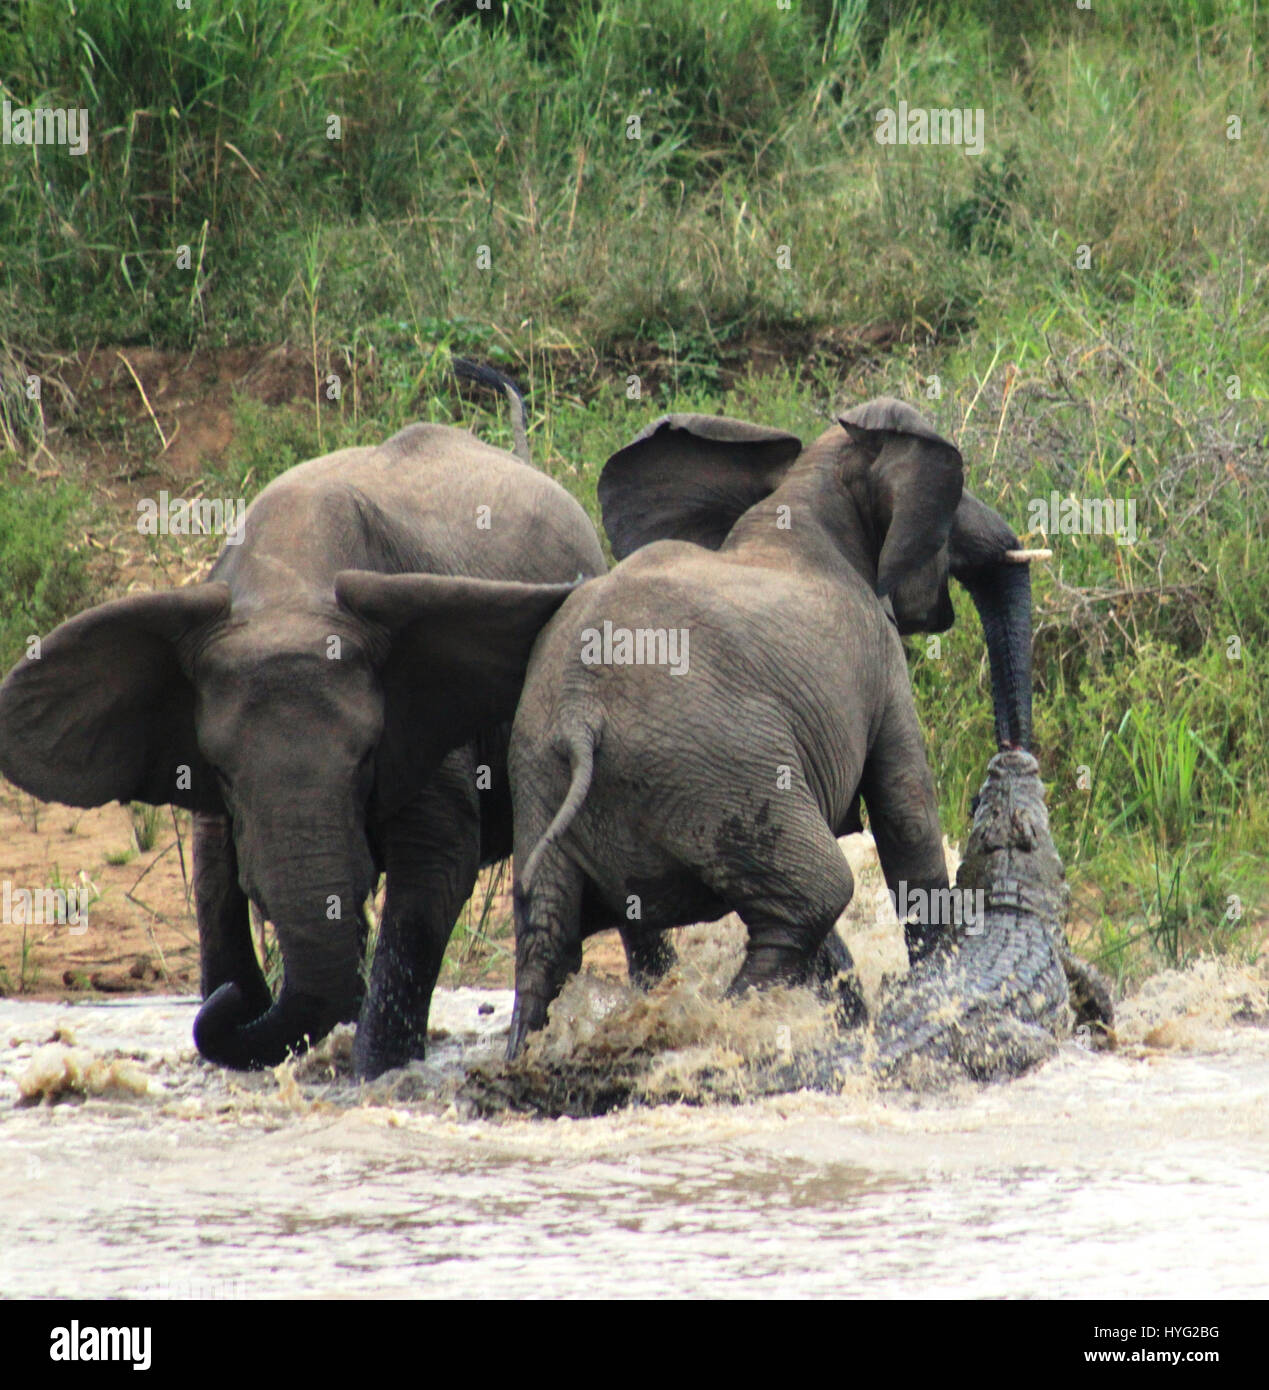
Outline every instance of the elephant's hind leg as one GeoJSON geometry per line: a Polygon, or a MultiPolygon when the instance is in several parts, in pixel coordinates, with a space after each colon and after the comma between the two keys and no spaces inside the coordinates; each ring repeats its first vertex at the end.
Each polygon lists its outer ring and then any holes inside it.
{"type": "Polygon", "coordinates": [[[629,977],[632,984],[641,989],[648,989],[665,975],[677,961],[677,954],[666,932],[660,931],[637,930],[623,925],[619,930],[626,957],[629,977]]]}
{"type": "MultiPolygon", "coordinates": [[[[854,972],[848,950],[834,934],[835,923],[853,895],[853,873],[828,826],[810,812],[791,824],[788,840],[791,852],[780,861],[763,863],[756,853],[739,873],[728,869],[711,885],[731,903],[749,929],[745,962],[729,988],[731,994],[775,984],[839,983],[840,974],[854,972]]],[[[842,1002],[852,1022],[859,1009],[857,991],[849,986],[842,1002]]]]}
{"type": "Polygon", "coordinates": [[[584,882],[582,871],[554,844],[542,855],[527,891],[517,880],[514,890],[516,953],[516,997],[507,1051],[508,1058],[516,1057],[529,1034],[546,1024],[548,1010],[568,975],[581,967],[580,911],[584,882]]]}

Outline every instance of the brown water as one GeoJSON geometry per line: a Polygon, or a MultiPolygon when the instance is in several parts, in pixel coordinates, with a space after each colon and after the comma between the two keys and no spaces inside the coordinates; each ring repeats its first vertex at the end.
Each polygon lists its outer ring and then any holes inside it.
{"type": "MultiPolygon", "coordinates": [[[[339,1073],[348,1053],[347,1029],[296,1067],[244,1078],[203,1065],[190,1044],[193,1003],[173,998],[77,1007],[0,1000],[0,1293],[11,1296],[621,1296],[625,1295],[1142,1297],[1265,1296],[1269,1291],[1269,1037],[1265,973],[1209,964],[1159,978],[1121,1010],[1119,1050],[1094,1054],[1071,1042],[1051,1064],[1007,1086],[960,1086],[928,1096],[878,1092],[862,1079],[840,1096],[801,1094],[751,1103],[653,1107],[585,1121],[465,1120],[448,1099],[466,1063],[501,1050],[511,995],[462,989],[437,995],[432,1025],[446,1032],[428,1061],[364,1089],[339,1073]],[[19,1106],[19,1082],[55,1091],[67,1067],[102,1094],[19,1106]]],[[[591,1028],[622,992],[596,982],[576,986],[570,1028],[591,1028]]]]}

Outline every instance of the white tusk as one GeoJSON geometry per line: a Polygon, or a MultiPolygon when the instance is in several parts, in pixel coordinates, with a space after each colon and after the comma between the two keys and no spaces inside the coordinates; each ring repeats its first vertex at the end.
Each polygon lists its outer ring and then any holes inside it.
{"type": "Polygon", "coordinates": [[[1022,549],[1005,551],[1004,557],[1006,561],[1014,563],[1028,563],[1032,561],[1048,560],[1052,558],[1053,553],[1052,549],[1022,549]]]}

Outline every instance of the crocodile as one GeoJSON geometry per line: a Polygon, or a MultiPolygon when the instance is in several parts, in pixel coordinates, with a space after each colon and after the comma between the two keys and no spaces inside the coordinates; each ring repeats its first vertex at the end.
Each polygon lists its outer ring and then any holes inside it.
{"type": "MultiPolygon", "coordinates": [[[[736,1072],[697,1073],[691,1092],[657,1089],[657,1100],[745,1099],[803,1088],[838,1093],[851,1074],[870,1074],[882,1085],[926,1086],[957,1077],[986,1082],[1014,1077],[1050,1058],[1076,1027],[1108,1031],[1113,1023],[1112,994],[1099,973],[1070,953],[1063,926],[1069,896],[1062,863],[1051,838],[1043,788],[1034,756],[1010,747],[994,755],[974,805],[972,829],[956,882],[958,892],[982,890],[982,911],[949,928],[942,946],[886,989],[870,1023],[793,1056],[762,1060],[736,1072]]],[[[566,1063],[546,1063],[527,1053],[515,1062],[481,1065],[470,1071],[458,1095],[478,1114],[512,1110],[583,1117],[649,1098],[640,1090],[651,1060],[648,1054],[588,1056],[584,1049],[566,1063]]]]}

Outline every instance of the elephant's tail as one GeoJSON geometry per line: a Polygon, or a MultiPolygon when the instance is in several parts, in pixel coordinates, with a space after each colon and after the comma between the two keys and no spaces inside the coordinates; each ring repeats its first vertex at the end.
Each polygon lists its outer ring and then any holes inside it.
{"type": "Polygon", "coordinates": [[[580,809],[589,791],[593,779],[596,736],[590,728],[584,726],[566,735],[570,769],[570,785],[564,800],[541,838],[531,851],[518,878],[517,891],[523,898],[528,896],[533,876],[545,852],[567,829],[580,809]]]}
{"type": "Polygon", "coordinates": [[[456,375],[503,391],[507,396],[511,408],[512,426],[515,443],[513,452],[524,463],[532,466],[528,440],[524,400],[519,388],[511,379],[490,367],[460,358],[451,358],[451,365],[456,375]]]}

